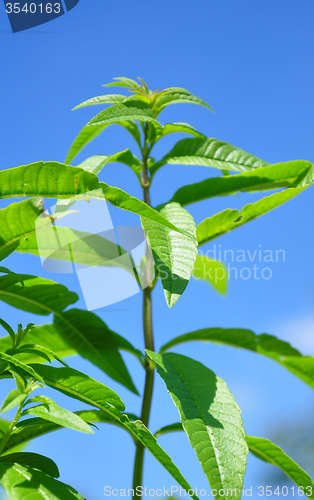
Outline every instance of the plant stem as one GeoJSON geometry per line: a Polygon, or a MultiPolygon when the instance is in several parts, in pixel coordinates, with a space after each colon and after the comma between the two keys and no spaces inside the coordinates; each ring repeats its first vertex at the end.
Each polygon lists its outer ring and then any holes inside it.
{"type": "Polygon", "coordinates": [[[21,402],[20,404],[19,402],[18,408],[16,414],[14,418],[10,424],[0,443],[0,455],[4,450],[7,443],[12,433],[14,427],[19,420],[20,416],[20,413],[23,407],[23,402],[21,402]]]}
{"type": "MultiPolygon", "coordinates": [[[[148,286],[143,293],[143,324],[145,348],[154,352],[154,342],[152,322],[152,287],[148,286]]],[[[141,420],[147,428],[148,426],[152,399],[154,378],[154,365],[147,357],[146,360],[145,370],[146,370],[144,393],[143,397],[141,415],[141,420]]],[[[144,456],[145,447],[139,442],[137,442],[134,466],[133,483],[134,496],[137,498],[142,496],[141,492],[136,490],[142,485],[144,456]]],[[[149,191],[150,181],[148,177],[148,169],[147,165],[148,155],[148,125],[146,122],[144,130],[144,143],[142,165],[142,184],[144,197],[144,201],[150,206],[150,195],[149,191]]]]}

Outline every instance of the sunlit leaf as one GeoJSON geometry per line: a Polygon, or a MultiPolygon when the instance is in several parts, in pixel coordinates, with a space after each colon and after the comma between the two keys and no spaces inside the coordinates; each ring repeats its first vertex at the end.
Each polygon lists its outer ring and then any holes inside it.
{"type": "Polygon", "coordinates": [[[194,266],[197,253],[197,247],[195,227],[194,221],[191,215],[177,203],[172,203],[165,206],[160,213],[177,227],[183,229],[192,236],[189,238],[176,232],[170,230],[143,217],[141,219],[148,243],[152,251],[155,263],[159,272],[168,306],[172,307],[183,293],[190,279],[194,266]]]}
{"type": "Polygon", "coordinates": [[[262,460],[278,467],[300,487],[304,489],[304,494],[310,498],[314,498],[314,484],[310,476],[279,447],[267,439],[249,436],[246,437],[250,452],[251,452],[258,458],[262,460]]]}
{"type": "Polygon", "coordinates": [[[9,255],[18,247],[22,239],[35,232],[35,222],[36,220],[42,212],[42,200],[27,200],[19,203],[13,203],[6,208],[0,210],[0,261],[7,257],[9,255]]]}
{"type": "Polygon", "coordinates": [[[228,209],[202,221],[197,227],[197,237],[199,246],[204,244],[264,214],[286,202],[304,190],[304,188],[293,189],[295,188],[289,188],[281,192],[263,198],[255,203],[246,205],[241,211],[228,209]]]}
{"type": "MultiPolygon", "coordinates": [[[[183,488],[187,491],[191,488],[178,469],[167,454],[158,444],[155,438],[140,420],[134,421],[130,421],[129,417],[125,414],[121,415],[118,409],[123,411],[124,407],[120,407],[121,401],[115,393],[86,375],[69,368],[56,368],[49,366],[31,365],[36,367],[48,385],[69,396],[96,407],[108,414],[119,422],[124,427],[150,451],[153,455],[165,468],[179,484],[183,488]],[[109,405],[115,403],[116,408],[109,405]],[[111,398],[114,393],[115,399],[111,398]],[[108,392],[111,391],[110,398],[108,392]],[[117,410],[117,402],[119,404],[117,410]]],[[[195,494],[191,498],[198,499],[195,494]]]]}
{"type": "Polygon", "coordinates": [[[34,403],[38,402],[42,404],[28,408],[24,408],[22,415],[35,415],[43,419],[74,430],[81,432],[89,433],[93,433],[93,432],[89,425],[84,421],[76,414],[64,409],[59,407],[53,400],[44,396],[35,396],[27,401],[27,404],[34,403]]]}
{"type": "Polygon", "coordinates": [[[198,165],[217,168],[221,170],[227,170],[239,172],[243,172],[258,168],[264,167],[268,165],[265,161],[261,160],[255,156],[248,153],[227,143],[211,138],[191,138],[187,139],[183,139],[176,143],[172,150],[159,161],[154,164],[150,169],[151,175],[154,175],[159,168],[166,164],[198,165]]]}
{"type": "Polygon", "coordinates": [[[0,462],[0,479],[4,488],[11,500],[24,500],[28,498],[32,500],[84,500],[82,496],[77,493],[72,487],[60,482],[38,470],[25,465],[6,463],[0,462]]]}
{"type": "Polygon", "coordinates": [[[66,198],[91,191],[98,188],[98,180],[96,175],[79,168],[56,162],[38,162],[30,164],[0,171],[0,199],[9,197],[22,196],[32,197],[39,196],[57,198],[66,198]]]}
{"type": "MultiPolygon", "coordinates": [[[[196,453],[212,489],[229,491],[233,489],[233,498],[240,499],[242,490],[248,451],[239,408],[225,383],[210,370],[199,362],[185,356],[174,354],[159,354],[147,351],[149,356],[156,364],[158,372],[165,382],[172,398],[179,411],[183,427],[196,453]]],[[[228,495],[226,494],[220,498],[227,499],[228,495]]]]}
{"type": "MultiPolygon", "coordinates": [[[[289,162],[276,164],[256,169],[252,171],[246,172],[240,174],[221,177],[212,177],[197,183],[184,186],[178,189],[170,201],[175,201],[184,206],[206,199],[214,197],[233,194],[239,191],[242,192],[275,189],[283,187],[297,187],[301,182],[302,178],[304,182],[304,176],[312,170],[311,162],[299,160],[289,162]]],[[[308,181],[310,184],[310,177],[308,181]]]]}

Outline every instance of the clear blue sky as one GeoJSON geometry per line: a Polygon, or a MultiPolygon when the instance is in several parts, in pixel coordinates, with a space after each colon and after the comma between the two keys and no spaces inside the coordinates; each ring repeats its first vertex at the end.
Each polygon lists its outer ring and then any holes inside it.
{"type": "MultiPolygon", "coordinates": [[[[104,93],[100,84],[110,82],[114,76],[143,77],[151,89],[175,86],[185,87],[212,105],[216,115],[198,106],[180,105],[167,108],[160,121],[182,121],[190,123],[206,135],[230,142],[272,163],[297,159],[313,160],[313,88],[314,4],[310,1],[231,0],[135,2],[81,0],[72,11],[50,23],[26,32],[11,34],[4,6],[0,6],[1,78],[0,86],[1,146],[0,168],[4,169],[40,160],[63,161],[71,143],[79,131],[100,108],[93,107],[71,112],[71,108],[87,98],[104,93]]],[[[192,281],[178,303],[168,311],[160,285],[154,292],[154,325],[157,347],[174,336],[200,328],[215,326],[249,328],[258,333],[267,332],[288,340],[305,354],[314,354],[313,188],[273,212],[215,241],[217,248],[254,251],[258,248],[285,251],[285,262],[271,263],[271,280],[231,280],[227,297],[220,296],[204,283],[192,281]]],[[[270,360],[231,348],[193,343],[178,348],[177,352],[194,357],[208,366],[226,381],[242,411],[247,434],[267,437],[275,425],[296,424],[300,415],[313,410],[313,395],[310,388],[270,360]]],[[[117,428],[101,426],[92,437],[65,430],[36,440],[29,450],[49,455],[60,466],[61,480],[70,484],[89,500],[101,500],[105,485],[120,488],[130,488],[134,449],[130,438],[117,428]]],[[[141,296],[137,295],[119,304],[96,311],[109,326],[139,347],[143,346],[140,316],[141,296]]],[[[170,198],[179,186],[209,177],[213,172],[204,167],[168,165],[157,174],[152,189],[152,201],[155,205],[170,198]]],[[[160,442],[193,486],[208,488],[206,479],[184,434],[161,437],[160,442]]],[[[110,154],[133,145],[126,133],[118,127],[110,127],[77,156],[77,163],[94,154],[110,154]]],[[[150,429],[178,421],[179,416],[162,382],[157,379],[150,429]]],[[[226,208],[238,208],[257,199],[255,195],[242,195],[204,201],[189,208],[196,222],[226,208]]],[[[58,280],[79,292],[76,276],[52,275],[44,271],[36,257],[17,255],[8,257],[6,264],[17,272],[23,271],[58,280]]],[[[111,164],[102,171],[100,178],[109,184],[121,187],[133,195],[142,196],[134,174],[121,164],[111,164]]],[[[128,411],[139,413],[139,400],[87,362],[75,357],[69,360],[72,366],[86,372],[116,390],[126,404],[128,411]]],[[[152,488],[170,486],[174,481],[147,452],[145,486],[152,488]]],[[[269,467],[250,456],[245,486],[264,484],[269,467]]],[[[19,312],[1,303],[1,316],[10,323],[45,322],[52,320],[19,312]]],[[[110,208],[115,225],[140,224],[136,215],[110,208]]],[[[143,383],[140,367],[126,354],[125,359],[141,391],[143,383]]],[[[163,155],[179,137],[167,137],[156,149],[156,155],[163,155]]],[[[56,400],[66,408],[76,410],[84,406],[55,394],[56,400]]],[[[4,199],[1,208],[9,203],[4,199]]]]}

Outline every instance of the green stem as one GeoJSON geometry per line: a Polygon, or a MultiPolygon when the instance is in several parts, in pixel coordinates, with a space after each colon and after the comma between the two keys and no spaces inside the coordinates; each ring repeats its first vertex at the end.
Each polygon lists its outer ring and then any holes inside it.
{"type": "Polygon", "coordinates": [[[10,424],[0,443],[0,455],[1,455],[12,433],[14,427],[19,420],[21,411],[23,407],[23,402],[21,402],[20,404],[19,402],[18,408],[16,414],[14,418],[10,424]]]}
{"type": "MultiPolygon", "coordinates": [[[[152,300],[151,296],[153,287],[149,286],[143,291],[143,324],[145,348],[154,352],[154,342],[152,322],[152,300]]],[[[147,428],[148,426],[152,399],[154,378],[154,365],[147,357],[146,359],[145,371],[146,370],[144,393],[142,402],[141,419],[147,428]]],[[[144,456],[145,447],[139,442],[137,442],[134,466],[133,483],[134,496],[137,498],[142,496],[141,492],[136,490],[142,485],[144,456]]],[[[148,177],[148,171],[147,162],[149,153],[147,136],[148,132],[148,125],[146,122],[144,130],[144,143],[142,165],[142,184],[144,197],[144,201],[150,206],[150,196],[149,191],[150,181],[148,177]]]]}

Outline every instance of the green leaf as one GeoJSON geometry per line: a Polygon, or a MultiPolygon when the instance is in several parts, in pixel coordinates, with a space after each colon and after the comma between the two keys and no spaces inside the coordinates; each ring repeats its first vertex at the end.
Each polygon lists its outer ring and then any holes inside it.
{"type": "Polygon", "coordinates": [[[211,138],[189,138],[178,141],[170,152],[152,166],[150,170],[152,176],[156,173],[159,168],[166,164],[171,164],[198,165],[217,168],[221,170],[228,170],[240,172],[250,171],[257,168],[265,167],[269,164],[246,152],[227,143],[211,138]]]}
{"type": "MultiPolygon", "coordinates": [[[[18,422],[14,430],[5,447],[5,453],[7,453],[11,450],[28,442],[29,441],[46,434],[64,428],[61,426],[38,417],[34,417],[18,422]]],[[[81,410],[74,413],[86,422],[91,423],[106,423],[115,425],[127,431],[134,438],[130,431],[117,420],[105,412],[98,410],[81,410]]],[[[0,420],[0,429],[1,427],[1,422],[3,422],[3,427],[5,431],[9,423],[0,420]]],[[[129,414],[134,420],[137,420],[137,416],[129,414]]]]}
{"type": "MultiPolygon", "coordinates": [[[[15,343],[15,333],[11,327],[5,321],[0,318],[0,325],[9,333],[13,346],[15,343]]],[[[2,338],[0,341],[1,342],[2,338]]]]}
{"type": "Polygon", "coordinates": [[[17,281],[19,281],[24,287],[24,284],[20,276],[17,274],[4,267],[0,266],[0,273],[2,273],[10,275],[15,277],[17,281]]]}
{"type": "Polygon", "coordinates": [[[197,253],[197,247],[195,225],[193,218],[190,214],[177,203],[172,203],[167,205],[160,211],[161,215],[174,224],[178,228],[186,230],[191,236],[191,238],[181,235],[143,217],[141,221],[146,234],[147,241],[152,251],[155,263],[159,272],[168,306],[172,307],[183,293],[190,279],[194,266],[197,253]]]}
{"type": "Polygon", "coordinates": [[[4,413],[10,410],[21,403],[26,399],[27,395],[25,394],[21,394],[20,390],[18,389],[13,389],[6,397],[0,409],[0,413],[4,413]]]}
{"type": "Polygon", "coordinates": [[[48,348],[41,345],[35,344],[24,344],[23,346],[18,349],[18,351],[28,352],[28,353],[44,357],[50,361],[50,359],[48,358],[54,359],[58,361],[65,366],[68,366],[55,352],[48,348]],[[37,351],[36,353],[34,352],[37,351]]]}
{"type": "Polygon", "coordinates": [[[127,193],[120,189],[115,187],[112,187],[102,182],[99,183],[99,184],[103,191],[106,200],[113,205],[125,210],[130,211],[139,215],[142,217],[145,217],[179,233],[188,235],[193,239],[193,236],[189,235],[185,230],[177,227],[168,220],[163,215],[152,208],[144,202],[136,198],[131,196],[127,193]]]}
{"type": "Polygon", "coordinates": [[[92,312],[76,309],[72,309],[61,314],[55,315],[54,322],[55,327],[59,334],[71,348],[97,366],[112,378],[120,383],[136,394],[138,394],[124,362],[118,350],[118,344],[114,335],[104,322],[92,312]]]}
{"type": "Polygon", "coordinates": [[[255,203],[246,205],[241,211],[228,209],[202,221],[197,227],[197,237],[199,246],[204,244],[264,214],[284,203],[303,191],[305,187],[297,189],[293,188],[289,188],[281,192],[263,198],[255,203]]]}
{"type": "Polygon", "coordinates": [[[33,323],[29,323],[23,330],[22,325],[19,324],[18,327],[17,337],[16,341],[15,346],[16,347],[20,344],[28,333],[33,329],[35,325],[33,323]]]}
{"type": "Polygon", "coordinates": [[[276,361],[314,389],[314,357],[308,356],[302,356],[300,352],[294,348],[288,343],[268,334],[257,335],[250,330],[240,329],[207,328],[179,336],[173,339],[161,347],[160,352],[163,353],[173,347],[182,343],[190,341],[194,341],[215,342],[249,350],[266,356],[276,361]]]}
{"type": "MultiPolygon", "coordinates": [[[[94,126],[85,125],[81,131],[72,144],[65,161],[65,164],[69,164],[82,149],[86,145],[94,138],[100,134],[109,124],[94,126]]],[[[136,124],[132,122],[122,121],[117,122],[113,120],[112,124],[116,124],[121,126],[125,128],[134,138],[139,146],[141,148],[141,139],[140,132],[136,124]]]]}
{"type": "Polygon", "coordinates": [[[7,362],[11,365],[15,366],[22,369],[23,370],[27,373],[30,374],[33,379],[41,382],[44,383],[43,379],[41,378],[40,374],[36,371],[30,366],[22,362],[14,357],[9,355],[5,353],[0,353],[0,359],[1,359],[7,362]]]}
{"type": "Polygon", "coordinates": [[[56,198],[66,198],[91,191],[98,188],[98,180],[96,175],[79,168],[56,162],[38,162],[30,164],[0,171],[0,198],[27,196],[28,197],[40,196],[56,198]]]}
{"type": "Polygon", "coordinates": [[[12,463],[16,463],[21,465],[25,465],[39,470],[52,477],[57,478],[59,477],[59,471],[57,466],[54,461],[49,458],[35,453],[27,452],[19,452],[15,453],[1,457],[0,462],[12,463]]]}
{"type": "Polygon", "coordinates": [[[139,179],[141,178],[142,164],[139,158],[132,154],[130,150],[128,149],[125,150],[112,155],[107,156],[103,155],[99,155],[93,156],[87,159],[77,166],[94,173],[98,174],[106,164],[117,162],[123,163],[131,168],[139,179]]]}
{"type": "MultiPolygon", "coordinates": [[[[27,341],[35,344],[39,344],[43,347],[48,349],[54,352],[54,355],[58,355],[60,358],[71,355],[76,354],[76,351],[69,346],[59,335],[53,325],[43,325],[34,328],[29,334],[28,332],[27,341]]],[[[25,363],[41,363],[43,362],[42,358],[39,358],[37,354],[33,353],[24,353],[19,355],[19,359],[25,363]]],[[[6,352],[11,346],[9,337],[0,338],[0,352],[6,352]]],[[[23,346],[22,342],[21,346],[23,346]]]]}
{"type": "Polygon", "coordinates": [[[108,125],[102,125],[90,127],[91,126],[85,125],[80,132],[72,144],[68,153],[65,160],[65,164],[70,164],[75,157],[83,148],[85,146],[93,139],[99,135],[108,125]]]}
{"type": "Polygon", "coordinates": [[[37,396],[28,400],[27,404],[38,402],[43,403],[43,404],[29,408],[24,409],[22,415],[35,415],[45,420],[55,423],[64,427],[70,428],[80,432],[93,433],[93,431],[87,423],[82,420],[79,416],[67,410],[61,408],[52,400],[44,396],[37,396]]]}
{"type": "Polygon", "coordinates": [[[120,94],[106,94],[108,95],[97,96],[89,99],[81,103],[73,108],[73,110],[75,110],[82,107],[99,104],[116,104],[121,103],[128,99],[129,98],[125,96],[120,94]]]}
{"type": "Polygon", "coordinates": [[[164,426],[157,431],[156,430],[155,437],[157,438],[161,436],[162,435],[169,433],[181,431],[185,431],[184,430],[182,425],[180,421],[180,423],[176,423],[164,426]]]}
{"type": "Polygon", "coordinates": [[[180,90],[175,90],[171,91],[165,92],[167,93],[162,92],[156,97],[153,108],[156,118],[160,112],[167,106],[172,104],[187,103],[195,104],[203,106],[213,111],[211,107],[203,100],[185,91],[181,92],[180,90]]]}
{"type": "Polygon", "coordinates": [[[36,356],[42,357],[44,360],[49,362],[50,364],[51,360],[50,357],[45,353],[38,349],[33,348],[29,348],[22,346],[24,347],[18,348],[13,348],[8,350],[7,353],[7,354],[14,355],[21,353],[28,353],[33,355],[36,356]]]}
{"type": "Polygon", "coordinates": [[[125,407],[119,396],[111,389],[82,373],[69,367],[56,368],[51,366],[33,364],[29,367],[34,367],[36,371],[42,376],[46,384],[69,396],[93,406],[96,400],[102,407],[98,409],[110,408],[115,408],[120,411],[124,411],[125,407]]]}
{"type": "MultiPolygon", "coordinates": [[[[173,400],[179,411],[183,427],[196,453],[212,489],[233,490],[232,497],[239,499],[243,488],[243,476],[245,472],[248,450],[239,409],[225,383],[210,370],[200,363],[188,357],[176,354],[159,354],[147,351],[148,355],[156,364],[158,372],[165,382],[173,400]]],[[[227,500],[228,494],[220,497],[227,500]]]]}
{"type": "Polygon", "coordinates": [[[158,140],[167,135],[171,133],[186,133],[191,135],[195,137],[200,137],[204,138],[205,136],[190,125],[186,123],[168,123],[163,126],[158,122],[149,122],[149,140],[153,146],[158,140]]]}
{"type": "Polygon", "coordinates": [[[151,121],[155,121],[154,114],[149,105],[143,102],[135,100],[133,100],[123,103],[114,105],[102,111],[86,124],[89,126],[108,125],[113,123],[137,120],[148,122],[151,121]]]}
{"type": "Polygon", "coordinates": [[[279,447],[267,439],[249,436],[246,437],[250,452],[251,452],[258,458],[262,460],[278,467],[300,487],[304,489],[304,493],[310,498],[314,498],[314,484],[310,476],[279,447]]]}
{"type": "Polygon", "coordinates": [[[66,287],[49,280],[29,275],[20,275],[24,283],[24,287],[11,276],[0,276],[0,299],[10,305],[19,309],[36,314],[43,315],[48,315],[53,312],[60,312],[68,306],[74,303],[78,300],[77,294],[69,291],[66,287]]]}
{"type": "MultiPolygon", "coordinates": [[[[2,260],[12,253],[19,245],[22,239],[35,232],[35,222],[40,214],[42,213],[42,200],[27,200],[19,203],[13,203],[6,208],[0,210],[0,261],[2,260]]],[[[0,179],[1,177],[1,171],[0,173],[0,179]]]]}
{"type": "Polygon", "coordinates": [[[312,169],[311,163],[302,160],[276,164],[260,168],[240,174],[221,177],[213,177],[197,183],[185,186],[176,191],[176,192],[170,201],[175,201],[184,206],[216,196],[228,195],[241,192],[275,189],[283,187],[295,187],[299,178],[312,169]]]}
{"type": "Polygon", "coordinates": [[[17,388],[20,392],[20,393],[24,393],[26,388],[26,379],[22,371],[18,368],[14,366],[10,365],[9,372],[13,375],[17,388]]]}
{"type": "Polygon", "coordinates": [[[103,86],[121,86],[129,88],[135,90],[141,90],[142,86],[132,79],[124,77],[116,77],[112,79],[117,81],[115,81],[107,84],[103,84],[103,86]]]}
{"type": "MultiPolygon", "coordinates": [[[[150,451],[153,455],[165,468],[179,484],[183,488],[188,491],[190,487],[170,458],[167,454],[158,444],[155,438],[140,420],[132,422],[126,414],[120,415],[119,409],[123,411],[124,405],[115,393],[102,384],[92,379],[86,375],[69,368],[56,368],[49,366],[41,365],[34,365],[48,385],[69,396],[96,407],[108,414],[120,423],[124,427],[150,451]],[[115,403],[116,407],[108,406],[115,403]],[[120,404],[117,410],[117,403],[120,404]],[[113,399],[112,395],[116,396],[113,399]]],[[[198,500],[196,495],[193,495],[194,500],[198,500]]]]}
{"type": "Polygon", "coordinates": [[[56,480],[42,472],[25,465],[6,463],[0,463],[0,479],[4,488],[11,500],[24,500],[28,498],[32,500],[84,500],[82,496],[77,493],[73,488],[63,483],[56,480]]]}
{"type": "Polygon", "coordinates": [[[228,275],[227,270],[225,266],[222,262],[212,259],[206,256],[197,255],[193,272],[193,276],[195,279],[199,279],[208,281],[217,291],[223,294],[227,294],[228,279],[228,275]]]}

